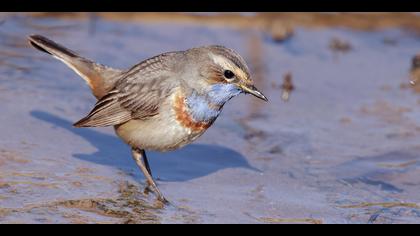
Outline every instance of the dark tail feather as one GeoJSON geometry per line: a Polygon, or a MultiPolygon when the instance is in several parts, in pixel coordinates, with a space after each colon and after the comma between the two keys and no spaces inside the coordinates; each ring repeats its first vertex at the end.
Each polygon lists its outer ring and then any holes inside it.
{"type": "Polygon", "coordinates": [[[35,48],[39,50],[54,56],[56,56],[62,59],[67,60],[71,58],[75,58],[79,57],[75,53],[68,49],[43,36],[39,35],[32,35],[28,37],[30,44],[35,48]]]}
{"type": "Polygon", "coordinates": [[[43,52],[51,55],[64,63],[72,69],[85,80],[92,90],[94,96],[99,99],[112,89],[118,76],[122,74],[122,71],[105,66],[94,62],[85,58],[81,57],[74,52],[66,48],[43,36],[39,35],[32,35],[28,37],[28,39],[30,44],[35,48],[43,52]]]}

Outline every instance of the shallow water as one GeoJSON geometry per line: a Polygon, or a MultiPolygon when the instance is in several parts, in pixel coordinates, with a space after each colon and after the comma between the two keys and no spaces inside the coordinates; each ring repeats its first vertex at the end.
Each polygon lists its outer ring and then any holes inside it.
{"type": "Polygon", "coordinates": [[[116,22],[103,19],[79,20],[0,15],[0,66],[0,223],[375,223],[419,223],[420,181],[420,128],[418,120],[420,99],[414,91],[408,88],[410,61],[420,48],[420,39],[406,30],[394,29],[366,32],[335,28],[316,29],[296,28],[293,37],[281,43],[276,43],[262,31],[189,24],[116,22]],[[45,35],[87,57],[116,68],[127,68],[143,59],[165,51],[180,50],[206,44],[220,44],[236,49],[249,62],[258,87],[270,99],[269,104],[243,95],[232,100],[212,127],[194,144],[170,153],[150,153],[150,162],[161,189],[172,204],[163,210],[154,204],[152,196],[143,196],[144,179],[131,159],[129,148],[114,135],[112,128],[78,129],[71,125],[90,111],[95,101],[88,88],[78,76],[61,63],[29,47],[24,38],[34,33],[45,35]],[[281,99],[282,78],[287,72],[291,73],[295,87],[287,103],[281,99]],[[351,45],[349,51],[330,47],[334,38],[351,45]]]}

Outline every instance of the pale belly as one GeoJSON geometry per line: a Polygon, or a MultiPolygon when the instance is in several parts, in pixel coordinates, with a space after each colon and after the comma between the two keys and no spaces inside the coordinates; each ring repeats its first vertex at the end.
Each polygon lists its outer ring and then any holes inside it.
{"type": "Polygon", "coordinates": [[[115,127],[115,130],[118,136],[131,146],[134,147],[146,150],[161,151],[170,151],[181,147],[192,142],[204,133],[206,129],[198,130],[193,131],[193,130],[183,127],[176,119],[172,112],[167,112],[169,113],[160,114],[145,120],[132,120],[115,127]]]}

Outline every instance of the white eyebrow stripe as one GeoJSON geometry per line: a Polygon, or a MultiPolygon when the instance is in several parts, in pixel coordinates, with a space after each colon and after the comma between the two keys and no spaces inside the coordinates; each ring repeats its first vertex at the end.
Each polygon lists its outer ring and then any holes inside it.
{"type": "Polygon", "coordinates": [[[225,69],[228,69],[234,72],[236,76],[243,80],[247,81],[248,79],[248,77],[242,69],[238,67],[227,59],[221,56],[211,53],[209,54],[212,59],[214,63],[220,66],[225,69]]]}
{"type": "Polygon", "coordinates": [[[235,70],[235,68],[228,60],[221,56],[213,54],[214,53],[210,53],[210,57],[211,57],[214,63],[219,65],[223,68],[234,70],[235,70]]]}

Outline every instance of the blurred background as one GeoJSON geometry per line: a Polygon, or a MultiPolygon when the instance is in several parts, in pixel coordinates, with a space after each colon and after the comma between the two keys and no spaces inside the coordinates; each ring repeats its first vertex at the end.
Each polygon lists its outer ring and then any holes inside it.
{"type": "Polygon", "coordinates": [[[323,223],[420,223],[420,132],[419,113],[420,97],[420,13],[0,13],[0,223],[323,223]],[[129,148],[114,135],[112,128],[76,129],[72,124],[88,113],[96,101],[81,78],[60,62],[30,47],[26,38],[29,34],[42,34],[88,58],[109,66],[124,69],[152,56],[165,52],[212,44],[220,44],[237,50],[248,63],[257,86],[270,99],[268,104],[249,96],[239,96],[227,104],[215,124],[195,143],[175,152],[150,154],[150,162],[161,189],[173,204],[163,210],[153,203],[154,196],[143,195],[144,179],[131,159],[129,148]]]}

